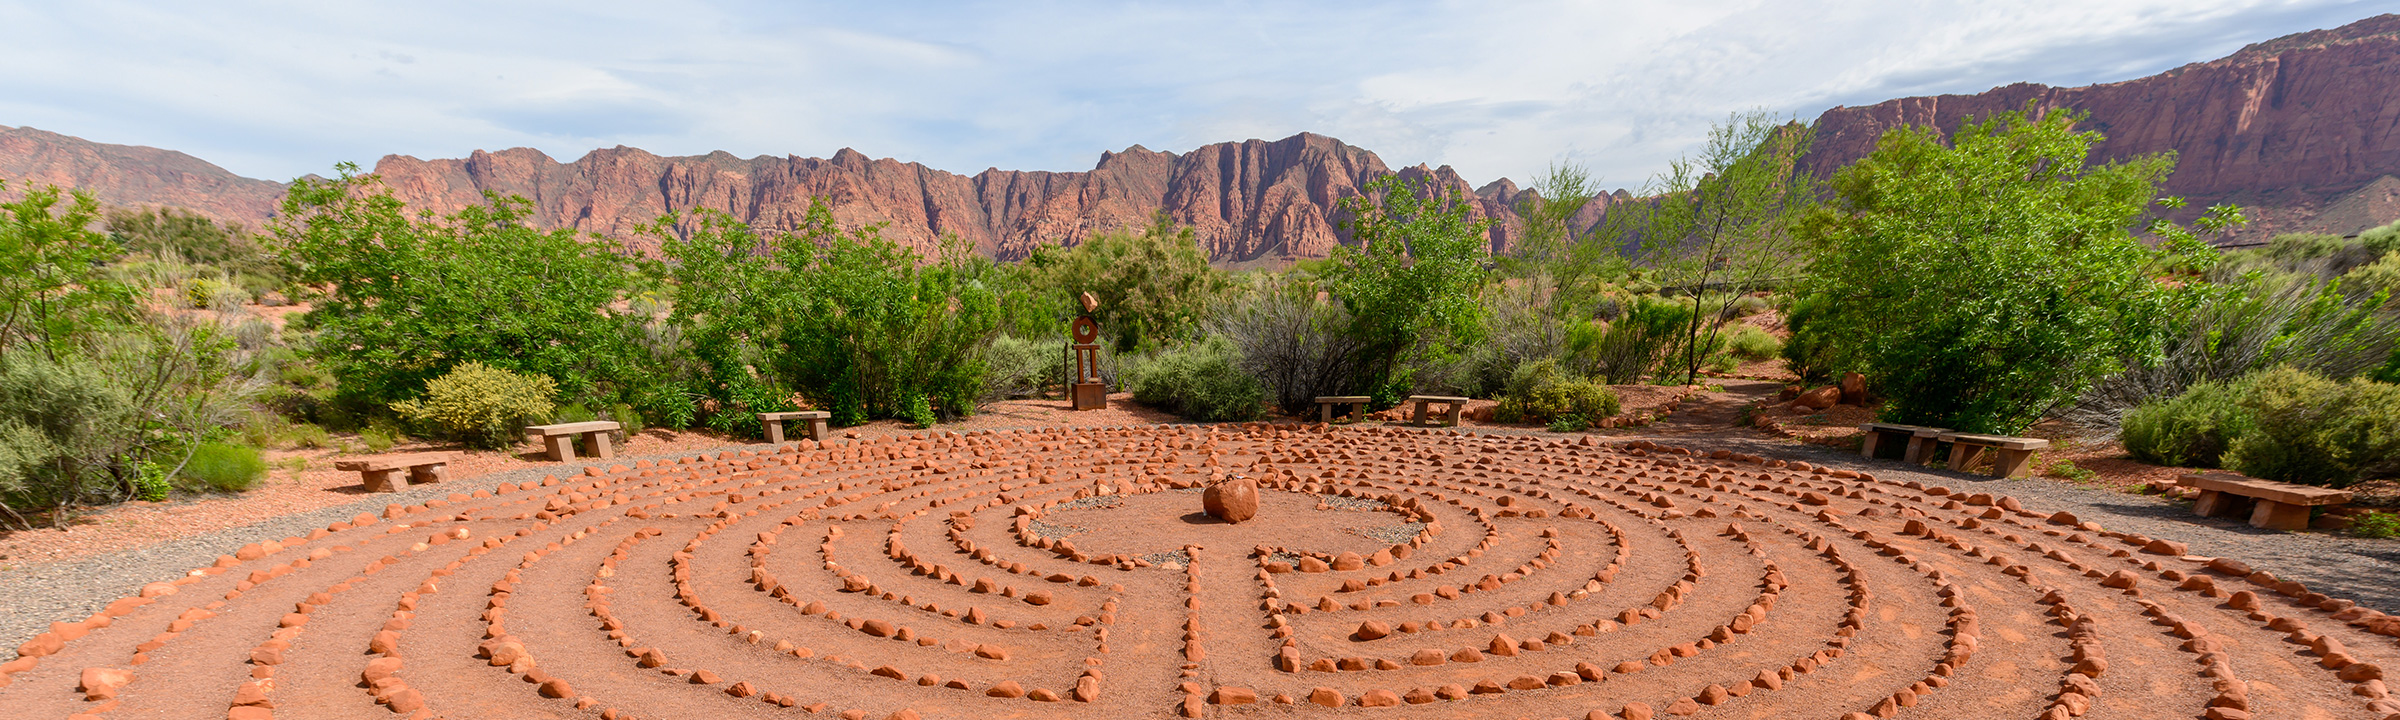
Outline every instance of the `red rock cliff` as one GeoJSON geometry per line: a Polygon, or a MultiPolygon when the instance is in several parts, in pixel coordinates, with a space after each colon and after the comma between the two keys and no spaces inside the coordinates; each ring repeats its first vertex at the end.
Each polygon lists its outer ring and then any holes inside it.
{"type": "Polygon", "coordinates": [[[2215,202],[2234,202],[2249,208],[2255,222],[2234,239],[2257,240],[2277,233],[2304,230],[2347,233],[2400,219],[2400,141],[2400,15],[2385,14],[2335,29],[2303,33],[2254,44],[2223,59],[2184,66],[2152,77],[2069,89],[2020,83],[1973,95],[1902,98],[1866,107],[1838,107],[1821,114],[1814,166],[1825,170],[1864,156],[1886,129],[1904,125],[1931,125],[1951,132],[1964,120],[2022,108],[2029,100],[2041,108],[2074,108],[2090,113],[2083,126],[2108,136],[2095,154],[2104,160],[2171,150],[2178,154],[2179,164],[2164,190],[2193,200],[2193,211],[2215,202]]]}
{"type": "MultiPolygon", "coordinates": [[[[1158,209],[1191,228],[1213,260],[1231,262],[1288,257],[1321,257],[1342,240],[1337,205],[1372,179],[1392,173],[1373,153],[1321,135],[1303,134],[1276,141],[1254,140],[1205,146],[1183,155],[1141,148],[1104,154],[1091,172],[987,171],[969,177],[890,159],[871,160],[847,148],[826,159],[792,157],[739,159],[723,153],[691,157],[662,157],[626,147],[600,150],[563,165],[530,148],[476,153],[463,160],[426,160],[390,155],[375,168],[410,206],[447,212],[478,201],[485,190],[531,198],[543,223],[630,240],[636,227],[669,211],[709,208],[725,211],[758,227],[779,230],[795,227],[813,198],[823,198],[844,227],[884,224],[884,236],[929,251],[943,234],[955,234],[985,254],[1004,259],[1022,258],[1040,243],[1071,243],[1108,229],[1144,225],[1158,209]]],[[[1509,219],[1506,197],[1480,195],[1452,170],[1419,167],[1401,171],[1403,175],[1426,176],[1473,199],[1478,213],[1509,219]]],[[[1504,223],[1492,230],[1495,244],[1504,243],[1508,230],[1504,223]]]]}

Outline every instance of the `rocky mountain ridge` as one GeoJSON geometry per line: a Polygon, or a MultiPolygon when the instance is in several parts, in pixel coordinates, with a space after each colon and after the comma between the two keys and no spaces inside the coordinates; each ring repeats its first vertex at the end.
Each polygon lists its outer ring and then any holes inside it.
{"type": "MultiPolygon", "coordinates": [[[[1371,151],[1307,132],[1283,139],[1216,143],[1178,154],[1135,147],[1102,154],[1092,170],[1080,172],[988,170],[969,176],[844,149],[827,158],[709,155],[666,157],[627,147],[596,150],[565,164],[527,147],[432,161],[394,154],[374,168],[411,206],[445,213],[478,201],[487,190],[531,198],[539,222],[633,241],[635,227],[668,212],[710,207],[771,230],[793,228],[815,198],[822,198],[845,227],[883,224],[885,235],[926,252],[951,233],[994,258],[1020,259],[1041,243],[1073,243],[1099,231],[1145,224],[1156,211],[1192,228],[1211,258],[1222,263],[1274,262],[1295,257],[1321,257],[1344,240],[1340,202],[1383,174],[1424,177],[1472,197],[1477,215],[1493,218],[1492,245],[1502,251],[1519,228],[1513,208],[1525,192],[1505,178],[1476,187],[1447,167],[1390,168],[1371,151]]],[[[2244,204],[2256,222],[2229,242],[2300,230],[2351,232],[2400,219],[2400,82],[2400,15],[2381,15],[2338,28],[2301,33],[2254,44],[2228,56],[2129,81],[2071,88],[2019,83],[1976,94],[1905,98],[1823,112],[1811,166],[1824,173],[1865,155],[1884,130],[1910,124],[1953,130],[1966,119],[2024,107],[2079,109],[2109,138],[2096,152],[2104,160],[2162,151],[2178,152],[2180,164],[2165,189],[2193,200],[2189,214],[2218,201],[2244,204]]],[[[254,227],[272,215],[284,184],[240,177],[180,152],[91,142],[31,128],[0,127],[0,178],[83,188],[114,204],[181,206],[254,227]]],[[[1579,220],[1593,225],[1622,191],[1587,208],[1579,220]]]]}

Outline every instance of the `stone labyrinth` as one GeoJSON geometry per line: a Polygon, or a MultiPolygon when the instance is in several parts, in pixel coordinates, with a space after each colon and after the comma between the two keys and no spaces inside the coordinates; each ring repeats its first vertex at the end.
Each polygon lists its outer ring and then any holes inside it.
{"type": "Polygon", "coordinates": [[[1717,451],[1414,430],[1251,425],[991,432],[796,445],[617,467],[387,510],[282,541],[262,543],[35,638],[0,670],[0,716],[11,718],[950,718],[1346,716],[1478,718],[2386,718],[2400,712],[2379,676],[2400,652],[2400,621],[2224,559],[2186,557],[2184,547],[2022,507],[2015,500],[1717,451]],[[1232,477],[1260,484],[1257,517],[1229,525],[1201,513],[1202,487],[1232,477]]]}

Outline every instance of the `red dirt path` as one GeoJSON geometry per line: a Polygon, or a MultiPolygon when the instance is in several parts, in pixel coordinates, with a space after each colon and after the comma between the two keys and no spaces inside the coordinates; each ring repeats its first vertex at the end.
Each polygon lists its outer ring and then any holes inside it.
{"type": "Polygon", "coordinates": [[[1703,456],[1651,444],[1411,430],[1247,425],[914,434],[688,457],[403,507],[242,552],[37,638],[6,666],[0,701],[10,718],[745,717],[945,718],[1250,716],[1336,713],[1400,717],[1692,717],[2191,718],[2243,706],[2256,718],[2377,718],[2398,712],[2375,677],[2400,658],[2400,621],[2178,549],[1994,498],[1725,453],[1703,456]],[[1231,527],[1198,517],[1198,485],[1240,474],[1266,486],[1259,518],[1231,527]],[[86,696],[87,669],[125,670],[131,684],[86,696]]]}

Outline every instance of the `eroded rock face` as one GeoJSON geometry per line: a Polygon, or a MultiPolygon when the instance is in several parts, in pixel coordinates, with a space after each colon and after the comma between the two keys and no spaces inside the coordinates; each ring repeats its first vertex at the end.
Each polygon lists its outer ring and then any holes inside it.
{"type": "Polygon", "coordinates": [[[1230,523],[1241,523],[1256,516],[1259,500],[1256,482],[1248,478],[1236,478],[1217,483],[1206,488],[1203,493],[1203,506],[1208,515],[1230,523]]]}
{"type": "MultiPolygon", "coordinates": [[[[1207,145],[1181,155],[1136,147],[1105,153],[1090,172],[987,171],[968,176],[843,149],[830,158],[701,156],[664,157],[627,147],[599,150],[563,165],[535,149],[478,152],[460,161],[388,156],[375,168],[409,205],[447,212],[481,201],[483,191],[517,194],[533,200],[538,223],[607,235],[650,249],[657,241],[635,237],[634,228],[668,211],[721,210],[762,229],[786,230],[798,227],[814,198],[822,198],[844,228],[884,222],[884,237],[930,253],[944,234],[955,234],[988,256],[1020,260],[1041,244],[1071,244],[1112,229],[1144,227],[1159,211],[1187,227],[1214,261],[1237,261],[1271,257],[1322,257],[1348,236],[1339,229],[1338,205],[1375,178],[1395,174],[1373,153],[1329,137],[1305,133],[1274,141],[1255,140],[1207,145]]],[[[1477,217],[1500,217],[1491,234],[1496,247],[1505,245],[1517,188],[1503,180],[1478,191],[1450,169],[1419,166],[1396,171],[1403,176],[1427,178],[1470,199],[1477,217]]]]}
{"type": "Polygon", "coordinates": [[[1823,112],[1810,165],[1825,173],[1866,155],[1886,130],[1905,125],[1930,125],[1952,133],[1966,120],[2034,105],[2040,109],[2071,108],[2091,113],[2080,127],[2104,132],[2108,140],[2094,149],[2094,162],[2167,151],[2178,153],[2178,165],[2162,190],[2192,200],[2180,217],[2189,217],[2214,202],[2238,202],[2248,209],[2252,223],[2233,238],[2264,239],[2280,233],[2308,230],[2348,233],[2400,219],[2400,168],[2400,126],[2392,123],[2400,102],[2400,15],[2386,14],[2329,30],[2311,31],[2254,44],[2227,57],[2129,81],[2073,88],[2017,83],[1978,94],[1903,98],[1864,107],[1839,107],[1823,112]]]}

